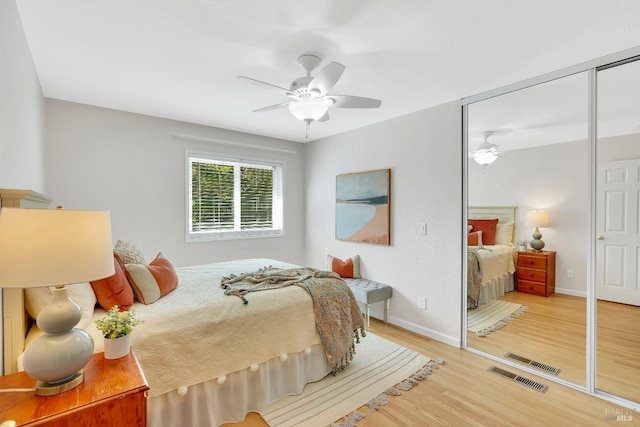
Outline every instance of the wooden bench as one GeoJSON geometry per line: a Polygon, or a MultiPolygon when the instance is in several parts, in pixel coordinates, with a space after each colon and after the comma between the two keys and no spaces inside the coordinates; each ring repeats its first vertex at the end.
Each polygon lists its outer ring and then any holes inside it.
{"type": "Polygon", "coordinates": [[[344,278],[343,280],[346,282],[354,294],[356,301],[365,305],[366,328],[369,329],[370,323],[370,304],[380,302],[384,302],[384,322],[388,323],[388,312],[390,303],[390,299],[392,296],[392,287],[383,283],[361,278],[356,279],[352,278],[344,278]]]}

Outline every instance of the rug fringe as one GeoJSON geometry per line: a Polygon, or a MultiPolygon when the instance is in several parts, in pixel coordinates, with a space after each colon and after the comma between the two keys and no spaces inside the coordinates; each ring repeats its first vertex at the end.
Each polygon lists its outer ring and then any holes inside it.
{"type": "Polygon", "coordinates": [[[492,332],[500,329],[505,326],[510,322],[520,316],[524,314],[528,308],[528,306],[521,306],[515,311],[510,315],[500,320],[500,321],[493,325],[480,331],[476,332],[476,336],[481,337],[485,337],[492,332]]]}
{"type": "MultiPolygon", "coordinates": [[[[371,411],[375,411],[380,407],[388,404],[388,400],[387,395],[398,396],[402,394],[402,391],[408,391],[415,386],[434,370],[438,369],[439,365],[444,365],[444,360],[439,358],[430,361],[424,366],[410,377],[390,388],[367,403],[366,405],[371,411]]],[[[329,427],[357,427],[357,421],[365,418],[366,414],[355,410],[343,418],[341,422],[335,422],[329,425],[329,427]]]]}

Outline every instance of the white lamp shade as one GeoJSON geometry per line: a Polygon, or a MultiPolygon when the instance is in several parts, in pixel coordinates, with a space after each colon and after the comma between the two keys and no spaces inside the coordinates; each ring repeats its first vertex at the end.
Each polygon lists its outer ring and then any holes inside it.
{"type": "Polygon", "coordinates": [[[114,268],[110,216],[109,212],[87,211],[8,208],[1,208],[0,215],[0,287],[9,288],[20,288],[62,285],[84,282],[108,277],[114,274],[114,268]]]}
{"type": "Polygon", "coordinates": [[[530,227],[540,227],[544,228],[550,226],[550,217],[548,211],[527,211],[525,219],[525,226],[530,227]]]}
{"type": "Polygon", "coordinates": [[[294,117],[302,121],[308,121],[306,120],[314,121],[318,120],[326,114],[328,110],[328,106],[324,103],[318,100],[302,100],[304,101],[293,102],[289,104],[289,110],[294,117]]]}

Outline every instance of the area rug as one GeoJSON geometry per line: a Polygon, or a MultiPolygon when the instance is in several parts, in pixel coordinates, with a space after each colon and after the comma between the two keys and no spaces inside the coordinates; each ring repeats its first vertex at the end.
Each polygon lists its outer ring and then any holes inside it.
{"type": "Polygon", "coordinates": [[[496,300],[486,304],[481,305],[474,309],[467,309],[467,330],[474,333],[479,337],[483,337],[496,330],[500,329],[519,316],[525,313],[528,307],[523,305],[506,301],[496,300]]]}
{"type": "MultiPolygon", "coordinates": [[[[271,427],[304,426],[318,427],[328,425],[347,416],[353,420],[365,415],[354,410],[367,404],[374,410],[385,403],[388,394],[399,394],[404,390],[408,390],[441,364],[441,360],[433,360],[425,356],[367,332],[367,334],[356,347],[356,355],[348,367],[335,376],[329,375],[318,382],[307,384],[301,394],[294,396],[288,396],[270,405],[261,415],[271,427]]],[[[333,425],[355,425],[347,422],[333,425]]]]}

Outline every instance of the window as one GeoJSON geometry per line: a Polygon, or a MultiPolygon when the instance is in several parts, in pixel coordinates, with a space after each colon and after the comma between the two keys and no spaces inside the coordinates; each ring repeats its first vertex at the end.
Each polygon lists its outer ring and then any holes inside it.
{"type": "Polygon", "coordinates": [[[204,153],[187,152],[188,221],[187,228],[187,241],[195,241],[238,238],[283,236],[283,181],[284,163],[269,161],[232,159],[204,153]]]}

